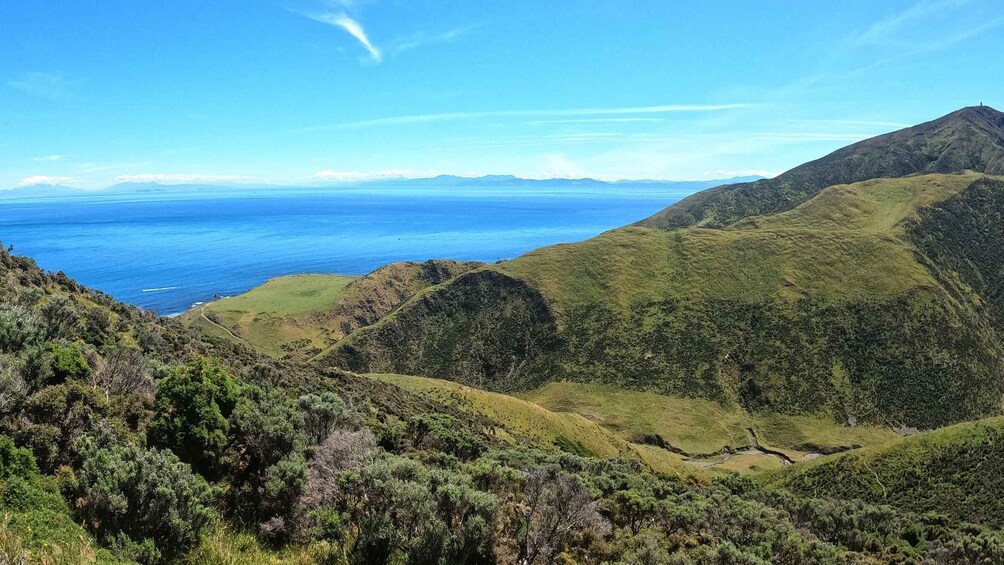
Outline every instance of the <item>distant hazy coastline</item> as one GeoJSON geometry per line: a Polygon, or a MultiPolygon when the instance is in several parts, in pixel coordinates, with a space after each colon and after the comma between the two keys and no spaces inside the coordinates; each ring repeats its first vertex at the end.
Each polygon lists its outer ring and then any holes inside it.
{"type": "Polygon", "coordinates": [[[497,177],[479,180],[453,178],[454,184],[436,185],[426,180],[304,189],[145,185],[84,192],[77,189],[59,189],[46,194],[41,186],[7,191],[0,205],[0,236],[3,242],[34,258],[46,269],[61,270],[85,284],[106,291],[121,300],[168,315],[184,311],[196,303],[242,292],[275,276],[304,272],[363,274],[392,261],[444,258],[489,261],[512,258],[542,245],[581,240],[644,217],[699,189],[692,183],[657,182],[620,186],[598,181],[536,181],[497,177]]]}

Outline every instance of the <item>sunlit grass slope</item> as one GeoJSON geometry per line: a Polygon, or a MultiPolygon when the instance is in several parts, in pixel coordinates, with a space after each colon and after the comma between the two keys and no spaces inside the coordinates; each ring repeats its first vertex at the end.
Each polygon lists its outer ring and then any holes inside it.
{"type": "Polygon", "coordinates": [[[754,429],[761,442],[771,447],[796,452],[834,452],[887,441],[898,436],[891,429],[865,425],[853,427],[835,424],[830,417],[799,416],[765,413],[748,414],[737,406],[726,407],[716,402],[703,399],[681,398],[621,389],[607,385],[566,382],[554,382],[520,396],[553,412],[569,412],[583,415],[630,441],[638,443],[660,441],[690,454],[705,454],[718,452],[726,448],[738,449],[751,445],[748,429],[754,429]]]}
{"type": "Polygon", "coordinates": [[[696,474],[732,471],[744,473],[774,469],[783,465],[782,458],[755,450],[751,429],[763,447],[781,452],[794,461],[800,462],[811,453],[839,451],[887,441],[898,436],[890,430],[871,426],[850,427],[836,425],[824,418],[758,414],[751,416],[736,408],[729,409],[707,400],[674,398],[596,385],[563,382],[551,384],[518,398],[439,379],[392,374],[370,374],[372,378],[393,384],[431,399],[486,417],[511,434],[507,441],[531,443],[534,447],[593,454],[602,458],[621,457],[641,459],[654,469],[667,472],[696,474]]]}
{"type": "Polygon", "coordinates": [[[512,261],[489,267],[532,282],[560,313],[581,305],[606,304],[613,310],[627,310],[633,305],[672,298],[731,299],[753,302],[809,297],[826,302],[844,302],[865,297],[876,300],[900,295],[914,287],[935,285],[928,271],[914,259],[910,244],[897,236],[904,221],[915,216],[918,207],[942,200],[972,184],[983,175],[971,173],[955,175],[929,175],[898,179],[880,179],[828,188],[811,200],[786,213],[746,219],[729,230],[689,229],[668,231],[637,228],[616,229],[584,242],[541,248],[512,261]]]}
{"type": "Polygon", "coordinates": [[[342,297],[345,288],[355,277],[324,274],[307,274],[273,278],[262,285],[238,296],[218,300],[196,309],[187,316],[191,319],[198,320],[202,326],[211,325],[200,319],[203,314],[212,321],[225,327],[248,342],[271,355],[280,356],[293,344],[304,342],[321,346],[329,340],[332,333],[339,337],[340,328],[328,326],[311,319],[312,315],[334,307],[342,297]]]}
{"type": "Polygon", "coordinates": [[[912,177],[888,179],[875,179],[852,184],[837,185],[825,189],[812,199],[789,211],[767,216],[755,216],[737,222],[731,229],[784,229],[801,228],[819,230],[850,230],[868,233],[882,233],[901,234],[906,221],[916,219],[918,210],[944,200],[960,192],[985,175],[968,171],[956,174],[932,174],[912,177]]]}
{"type": "Polygon", "coordinates": [[[484,391],[450,381],[422,377],[392,374],[370,374],[371,378],[387,382],[438,401],[480,414],[501,425],[503,429],[511,433],[510,441],[517,443],[528,441],[537,448],[559,449],[606,458],[621,457],[642,459],[657,471],[699,473],[697,469],[687,466],[682,457],[666,450],[634,445],[597,423],[577,413],[551,411],[531,402],[499,393],[484,391]]]}

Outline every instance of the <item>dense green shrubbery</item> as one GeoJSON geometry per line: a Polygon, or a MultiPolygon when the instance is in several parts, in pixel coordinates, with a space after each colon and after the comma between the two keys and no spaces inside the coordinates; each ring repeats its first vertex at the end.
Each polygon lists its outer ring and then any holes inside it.
{"type": "Polygon", "coordinates": [[[977,309],[987,311],[999,335],[1004,331],[1004,223],[1000,220],[1004,212],[1004,181],[985,179],[975,183],[963,192],[943,202],[920,211],[919,218],[909,226],[908,233],[921,252],[924,259],[932,263],[932,270],[944,286],[955,291],[963,302],[973,302],[977,309]]]}
{"type": "Polygon", "coordinates": [[[393,323],[374,325],[364,329],[326,354],[325,362],[354,371],[450,376],[481,389],[508,391],[527,389],[542,384],[554,362],[553,354],[559,345],[556,318],[544,297],[526,282],[495,271],[486,270],[465,274],[396,312],[393,323]]]}
{"type": "Polygon", "coordinates": [[[83,459],[73,492],[78,514],[98,536],[130,558],[147,563],[173,560],[196,545],[202,530],[213,519],[214,513],[208,506],[211,492],[206,482],[171,452],[144,448],[127,443],[102,446],[90,438],[84,438],[79,449],[83,459]]]}
{"type": "Polygon", "coordinates": [[[10,437],[0,436],[0,563],[71,563],[102,562],[109,563],[116,561],[109,552],[95,550],[86,539],[86,534],[73,518],[70,509],[59,490],[57,481],[40,473],[30,450],[16,447],[10,437]]]}
{"type": "Polygon", "coordinates": [[[1004,456],[1004,419],[996,419],[961,424],[910,438],[884,448],[875,447],[830,458],[795,468],[789,472],[772,478],[772,483],[804,495],[823,496],[845,499],[859,499],[921,513],[932,510],[950,516],[953,521],[971,521],[995,528],[1004,527],[1004,508],[998,495],[1004,488],[1004,474],[1000,469],[1004,456]]]}
{"type": "Polygon", "coordinates": [[[171,450],[200,473],[212,478],[218,477],[222,472],[221,459],[228,442],[229,418],[237,402],[238,386],[234,378],[217,365],[206,361],[196,361],[182,367],[175,368],[158,384],[156,392],[157,412],[149,425],[147,434],[152,444],[171,450]]]}
{"type": "MultiPolygon", "coordinates": [[[[493,423],[406,393],[389,385],[334,372],[270,361],[229,342],[195,338],[175,322],[148,317],[81,288],[65,277],[43,274],[28,263],[0,252],[0,274],[18,285],[0,287],[0,432],[15,439],[0,437],[0,558],[42,557],[57,550],[72,561],[110,561],[116,558],[154,562],[211,556],[222,532],[236,531],[235,539],[257,539],[273,548],[320,548],[303,554],[338,563],[793,563],[842,563],[858,561],[968,563],[1004,560],[1004,542],[998,532],[960,523],[961,516],[918,514],[864,502],[825,500],[789,494],[736,478],[705,484],[648,472],[640,463],[512,447],[502,450],[493,423]],[[106,548],[98,550],[77,523],[82,523],[106,548]]],[[[526,335],[553,335],[553,319],[524,288],[512,288],[528,311],[526,335]]],[[[755,386],[737,386],[734,393],[750,403],[782,393],[747,374],[755,386]]],[[[465,361],[502,367],[513,359],[478,349],[465,361]]],[[[713,315],[768,325],[760,313],[724,308],[713,315]]],[[[864,346],[872,335],[863,330],[843,337],[851,347],[864,346]]],[[[847,331],[859,318],[845,313],[834,332],[847,331]]],[[[594,335],[597,340],[625,338],[608,332],[594,335]]],[[[516,374],[510,385],[529,382],[526,374],[516,374]]],[[[443,351],[456,336],[441,333],[443,351]]],[[[979,519],[993,519],[991,503],[979,519]]],[[[268,554],[256,540],[255,556],[268,554]]],[[[646,348],[644,335],[633,344],[646,348]]]]}
{"type": "Polygon", "coordinates": [[[636,306],[628,317],[599,308],[580,308],[567,314],[565,352],[557,354],[563,367],[553,378],[614,384],[637,390],[650,390],[673,396],[703,397],[741,405],[750,411],[773,410],[789,413],[832,413],[838,422],[880,422],[930,428],[995,412],[1002,387],[997,376],[1004,368],[1001,358],[979,354],[988,351],[978,318],[941,300],[939,292],[921,289],[895,299],[828,306],[805,298],[791,304],[717,300],[673,301],[636,306]]]}

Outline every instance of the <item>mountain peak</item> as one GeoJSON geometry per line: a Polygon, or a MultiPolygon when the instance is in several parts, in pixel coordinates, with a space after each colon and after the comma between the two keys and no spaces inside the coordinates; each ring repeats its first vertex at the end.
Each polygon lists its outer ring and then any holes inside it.
{"type": "Polygon", "coordinates": [[[1004,113],[1001,112],[990,106],[981,104],[977,106],[968,106],[947,115],[946,117],[963,117],[969,119],[998,120],[1004,118],[1004,113]]]}
{"type": "Polygon", "coordinates": [[[950,173],[968,170],[997,175],[1004,174],[1004,114],[989,106],[972,106],[963,108],[931,121],[861,141],[794,168],[772,179],[725,186],[695,194],[638,223],[646,227],[671,228],[697,224],[709,227],[723,227],[749,216],[775,213],[793,208],[829,186],[852,183],[877,178],[891,178],[927,173],[950,173]]]}

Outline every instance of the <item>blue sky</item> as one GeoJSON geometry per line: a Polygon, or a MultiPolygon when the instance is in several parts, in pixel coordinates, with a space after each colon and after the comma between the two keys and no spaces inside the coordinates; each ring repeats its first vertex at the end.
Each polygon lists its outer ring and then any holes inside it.
{"type": "Polygon", "coordinates": [[[993,0],[847,1],[826,9],[816,2],[513,0],[498,2],[402,0],[101,0],[7,0],[0,9],[0,187],[52,182],[92,188],[130,180],[299,184],[389,176],[512,174],[529,177],[564,177],[702,179],[781,171],[854,141],[933,118],[968,104],[1004,105],[1004,14],[993,0]]]}

